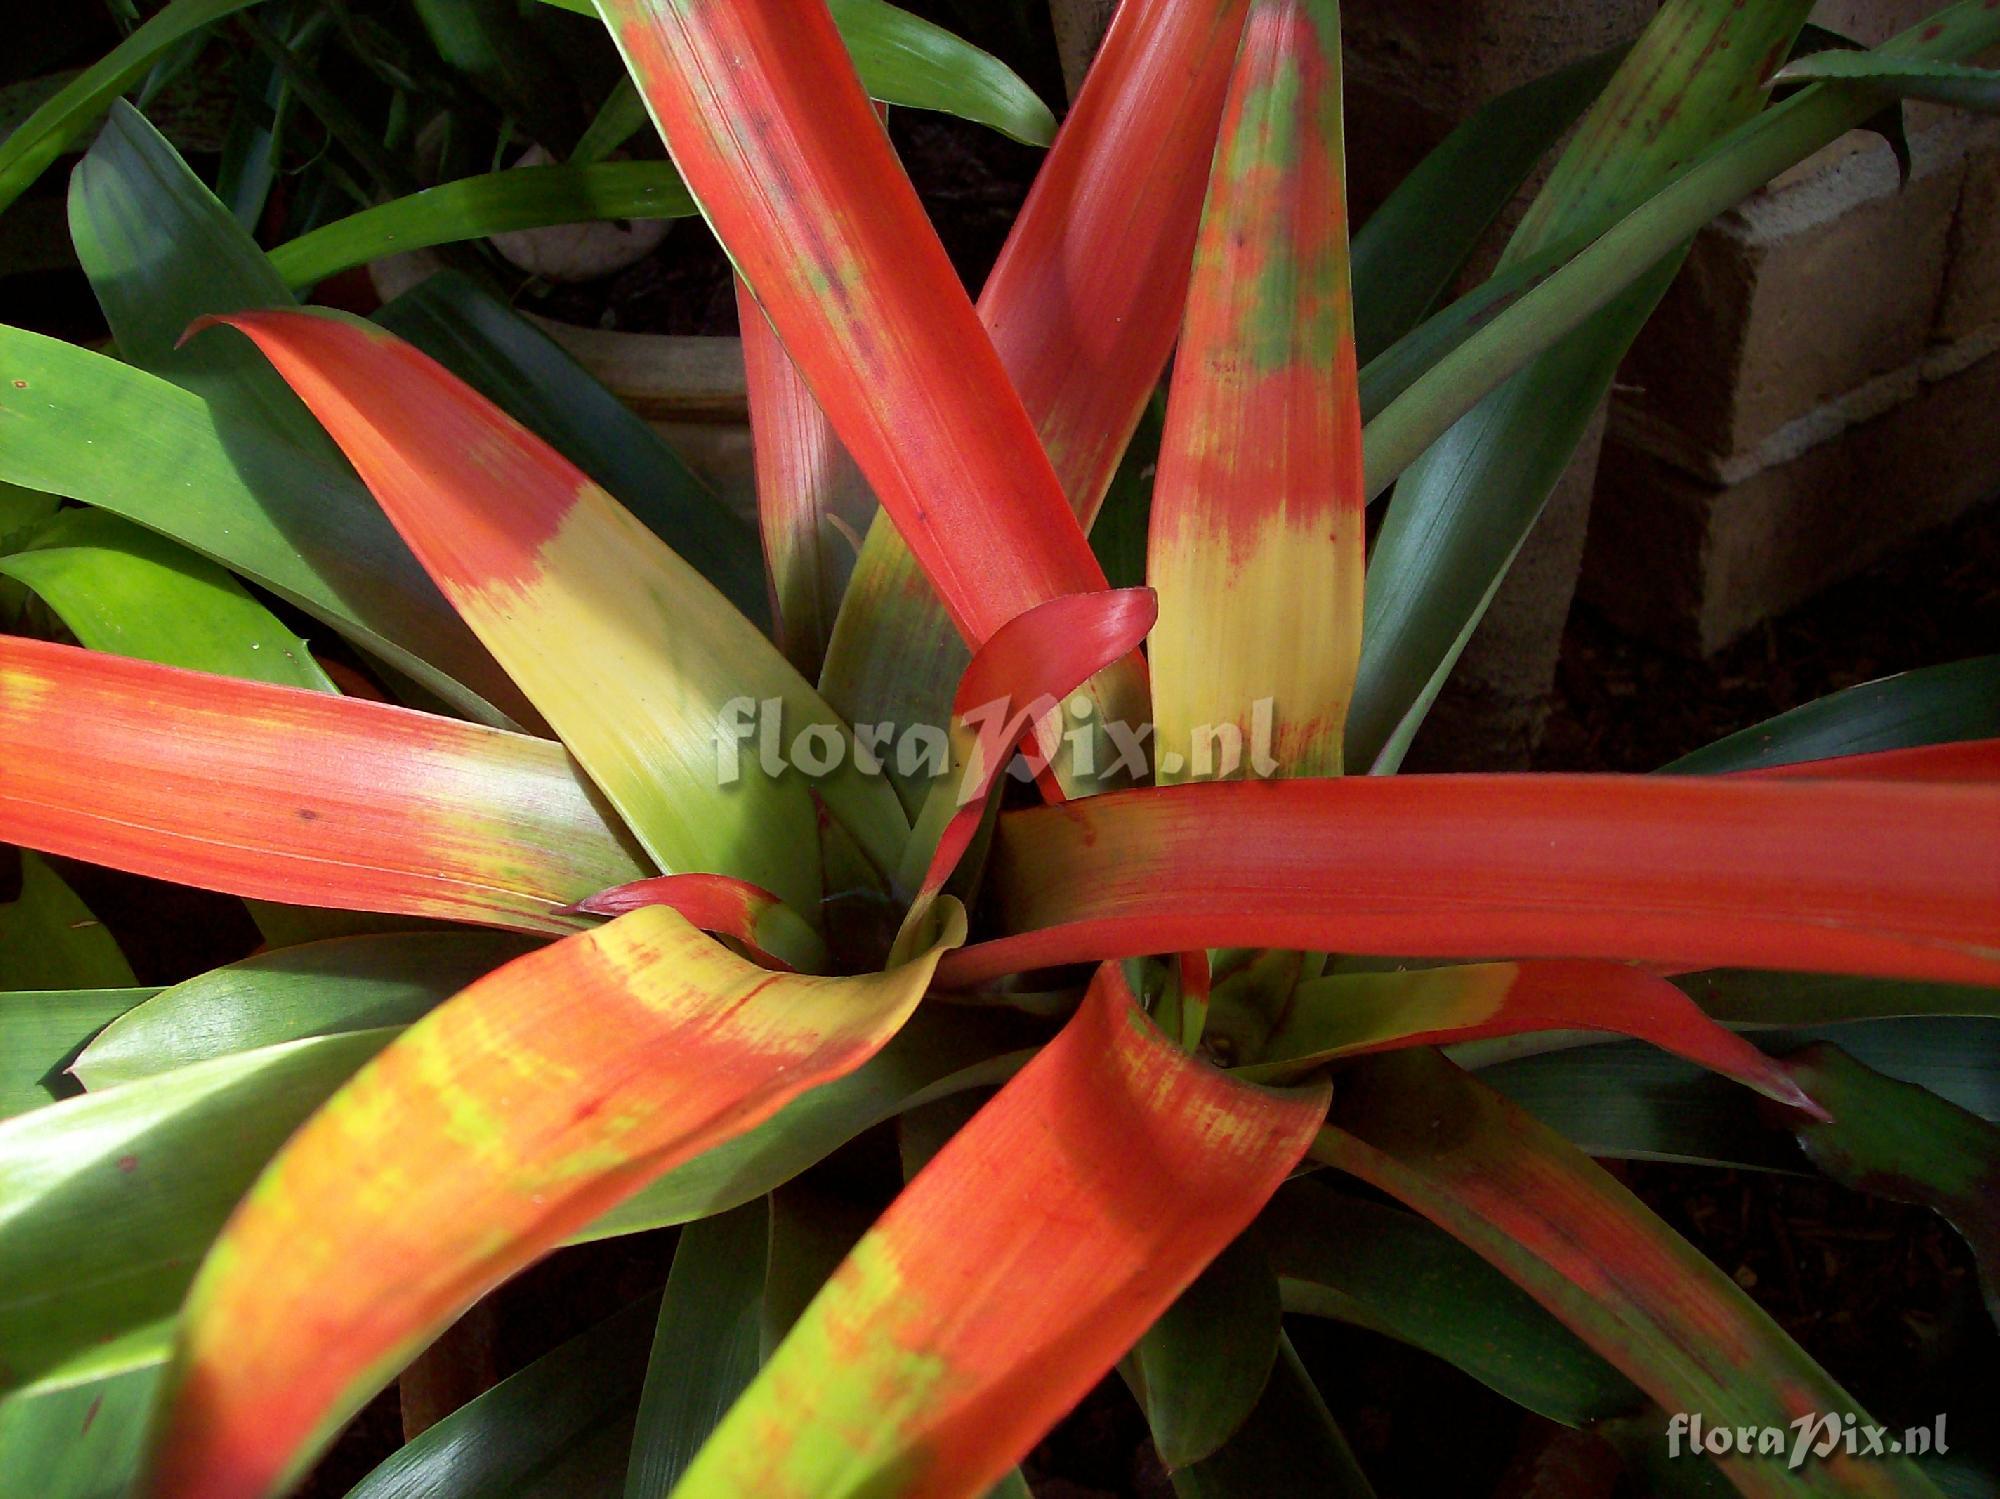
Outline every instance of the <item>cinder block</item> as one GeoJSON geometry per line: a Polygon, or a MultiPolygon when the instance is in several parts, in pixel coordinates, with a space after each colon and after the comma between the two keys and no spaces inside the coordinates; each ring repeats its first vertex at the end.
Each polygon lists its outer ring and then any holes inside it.
{"type": "Polygon", "coordinates": [[[1067,94],[1074,100],[1117,7],[1118,0],[1050,0],[1050,12],[1067,94]]]}
{"type": "Polygon", "coordinates": [[[1838,142],[1731,211],[1699,234],[1686,267],[1626,361],[1612,427],[1624,440],[1710,479],[1730,482],[1794,456],[1831,434],[1807,417],[1849,396],[1841,423],[1874,415],[1914,393],[1914,383],[1883,379],[1916,368],[1940,309],[1965,164],[1964,132],[1938,126],[1913,137],[1913,178],[1903,187],[1889,148],[1880,138],[1857,133],[1838,142]]]}
{"type": "Polygon", "coordinates": [[[1952,345],[2000,325],[2000,120],[1981,120],[1973,130],[1952,237],[1942,299],[1933,333],[1935,341],[1952,345]]]}
{"type": "Polygon", "coordinates": [[[1528,770],[1548,719],[1562,639],[1584,552],[1605,424],[1605,410],[1601,407],[1484,617],[1412,745],[1404,768],[1417,772],[1528,770]]]}
{"type": "Polygon", "coordinates": [[[1752,627],[1853,574],[1904,541],[1957,517],[2000,487],[2000,424],[1991,417],[2000,396],[2000,356],[1991,355],[1946,378],[1920,382],[1915,398],[1799,455],[1728,486],[1713,485],[1613,435],[1601,460],[1580,593],[1621,628],[1683,653],[1712,654],[1752,627]]]}
{"type": "Polygon", "coordinates": [[[1812,19],[1815,23],[1869,46],[1875,46],[1922,22],[1941,8],[1934,0],[1821,0],[1814,8],[1812,19]]]}

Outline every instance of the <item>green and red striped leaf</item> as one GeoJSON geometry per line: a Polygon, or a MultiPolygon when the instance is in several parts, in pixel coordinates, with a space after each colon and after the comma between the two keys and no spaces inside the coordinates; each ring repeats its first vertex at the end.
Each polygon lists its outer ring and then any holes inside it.
{"type": "MultiPolygon", "coordinates": [[[[1011,383],[886,137],[823,2],[792,0],[599,0],[599,7],[689,188],[834,427],[926,572],[963,638],[976,647],[1014,615],[1057,596],[1104,589],[1104,578],[1011,383]]],[[[1143,669],[1135,658],[1103,678],[1103,715],[1130,723],[1145,721],[1143,669]]]]}
{"type": "MultiPolygon", "coordinates": [[[[1316,1159],[1351,1173],[1420,1212],[1491,1262],[1665,1409],[1695,1415],[1713,1427],[1788,1427],[1805,1416],[1865,1414],[1738,1286],[1572,1145],[1430,1050],[1417,1049],[1374,1059],[1347,1071],[1329,1124],[1312,1151],[1316,1159]]],[[[1921,1495],[1934,1491],[1906,1459],[1858,1458],[1837,1450],[1794,1471],[1785,1461],[1749,1454],[1718,1459],[1728,1477],[1747,1495],[1921,1495]]]]}
{"type": "Polygon", "coordinates": [[[154,1499],[247,1499],[283,1485],[351,1413],[472,1301],[657,1176],[770,1117],[805,1090],[854,1070],[895,1033],[920,1000],[942,947],[963,938],[963,912],[948,906],[939,943],[916,961],[886,973],[843,979],[774,974],[730,953],[670,910],[654,906],[515,961],[476,983],[401,1035],[294,1136],[237,1209],[191,1288],[147,1488],[154,1499]]]}
{"type": "MultiPolygon", "coordinates": [[[[554,727],[664,870],[731,874],[770,889],[802,912],[817,913],[817,862],[797,857],[815,834],[807,777],[768,773],[759,757],[741,757],[725,775],[717,746],[729,705],[777,700],[793,735],[815,724],[844,739],[845,727],[778,653],[710,584],[597,485],[494,405],[412,347],[366,322],[331,313],[254,312],[221,319],[250,336],[334,437],[447,598],[554,727]]],[[[885,858],[899,850],[907,830],[893,794],[845,756],[818,787],[838,815],[885,858]]]]}
{"type": "Polygon", "coordinates": [[[1405,972],[1342,974],[1309,982],[1298,987],[1246,1076],[1269,1079],[1296,1077],[1335,1058],[1418,1045],[1441,1045],[1538,1031],[1573,1030],[1603,1031],[1641,1039],[1741,1083],[1787,1106],[1819,1115],[1818,1106],[1778,1063],[1708,1016],[1684,993],[1662,978],[1625,964],[1575,961],[1459,965],[1405,972]]]}
{"type": "MultiPolygon", "coordinates": [[[[1128,0],[1121,5],[979,299],[978,312],[1042,441],[1073,510],[1088,530],[1178,335],[1209,162],[1248,0],[1128,0]]],[[[828,698],[854,721],[941,724],[967,659],[966,647],[947,630],[944,610],[893,522],[885,514],[872,525],[842,604],[821,685],[828,698]]]]}
{"type": "Polygon", "coordinates": [[[1106,966],[1071,1024],[933,1158],[840,1267],[690,1468],[676,1493],[685,1499],[882,1494],[909,1496],[980,1495],[1109,1369],[1255,1214],[1304,1152],[1327,1109],[1326,1086],[1272,1093],[1239,1082],[1178,1050],[1137,1008],[1116,968],[1106,966]]]}
{"type": "Polygon", "coordinates": [[[1280,775],[1338,775],[1342,733],[1361,648],[1364,482],[1345,200],[1339,11],[1335,0],[1252,0],[1211,174],[1154,490],[1148,575],[1161,600],[1151,652],[1161,781],[1203,777],[1202,762],[1186,763],[1197,739],[1233,730],[1237,753],[1215,775],[1238,774],[1259,705],[1275,719],[1269,753],[1280,775]]]}
{"type": "Polygon", "coordinates": [[[450,919],[555,934],[577,929],[559,907],[647,872],[566,753],[550,742],[390,706],[190,672],[53,644],[0,637],[0,839],[161,878],[258,899],[450,919]]]}
{"type": "Polygon", "coordinates": [[[989,870],[989,892],[1005,936],[953,954],[943,978],[955,987],[1041,966],[1209,946],[1257,946],[1434,957],[1636,958],[1683,967],[1748,966],[2000,985],[2000,786],[1850,780],[1470,775],[1325,781],[1208,783],[1120,793],[1082,803],[1003,814],[989,870]]]}

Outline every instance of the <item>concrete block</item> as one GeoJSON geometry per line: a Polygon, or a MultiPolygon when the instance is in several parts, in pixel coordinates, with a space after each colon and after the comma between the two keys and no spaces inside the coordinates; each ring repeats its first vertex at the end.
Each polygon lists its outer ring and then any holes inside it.
{"type": "Polygon", "coordinates": [[[1875,46],[1922,22],[1941,8],[1932,0],[1820,0],[1812,14],[1813,22],[1869,46],[1875,46]]]}
{"type": "Polygon", "coordinates": [[[1916,366],[1926,349],[1941,304],[1966,161],[1963,131],[1936,127],[1913,136],[1913,178],[1903,187],[1890,151],[1878,137],[1855,133],[1796,168],[1699,234],[1687,265],[1625,363],[1613,428],[1624,440],[1714,481],[1733,482],[1833,435],[1808,417],[1848,397],[1841,423],[1870,417],[1916,392],[1887,378],[1916,366]]]}
{"type": "Polygon", "coordinates": [[[1412,745],[1404,768],[1419,772],[1528,770],[1547,721],[1563,635],[1584,555],[1607,413],[1601,407],[1484,617],[1412,745]]]}
{"type": "Polygon", "coordinates": [[[1050,9],[1066,91],[1071,100],[1075,98],[1118,4],[1118,0],[1050,0],[1050,9]]]}
{"type": "Polygon", "coordinates": [[[2000,120],[1981,120],[1973,130],[1951,241],[1942,299],[1933,331],[1933,340],[1950,345],[2000,325],[2000,120]]]}
{"type": "Polygon", "coordinates": [[[1960,370],[1937,364],[1921,369],[1915,398],[1795,457],[1725,486],[1710,483],[1614,435],[1605,444],[1579,592],[1620,628],[1687,654],[1712,654],[1754,626],[1856,572],[1907,539],[1954,519],[2000,488],[2000,424],[1991,417],[2000,396],[2000,355],[1989,355],[1960,370]]]}

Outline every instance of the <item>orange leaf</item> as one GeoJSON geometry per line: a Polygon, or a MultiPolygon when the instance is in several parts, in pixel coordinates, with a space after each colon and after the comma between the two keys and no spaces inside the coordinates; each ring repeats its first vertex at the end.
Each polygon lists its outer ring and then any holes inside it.
{"type": "Polygon", "coordinates": [[[892,1492],[907,1499],[981,1494],[1087,1391],[1258,1212],[1308,1146],[1328,1107],[1326,1084],[1279,1093],[1248,1086],[1178,1050],[1136,1007],[1116,967],[1105,966],[1071,1023],[946,1145],[848,1256],[689,1469],[676,1493],[686,1499],[825,1499],[892,1492]]]}

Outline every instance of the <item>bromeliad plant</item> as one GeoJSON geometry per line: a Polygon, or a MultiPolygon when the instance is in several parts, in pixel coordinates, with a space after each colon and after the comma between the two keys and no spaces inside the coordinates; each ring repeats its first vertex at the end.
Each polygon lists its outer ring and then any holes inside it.
{"type": "MultiPolygon", "coordinates": [[[[1690,232],[1721,205],[1875,112],[1897,87],[1989,86],[1952,62],[2000,40],[2000,11],[1974,0],[1768,109],[1764,92],[1806,15],[1795,0],[1672,0],[1629,54],[1543,84],[1449,142],[1350,249],[1343,198],[1338,22],[1333,0],[1127,0],[977,307],[959,289],[825,7],[796,0],[599,0],[681,181],[739,270],[775,642],[725,515],[637,426],[472,286],[441,279],[370,322],[296,307],[275,270],[133,112],[117,112],[75,178],[72,224],[128,365],[8,329],[0,346],[0,478],[75,499],[6,564],[86,646],[0,638],[0,835],[20,844],[269,902],[426,920],[284,946],[157,994],[121,987],[10,995],[0,1021],[27,1042],[0,1135],[0,1433],[23,1474],[134,1464],[150,1496],[258,1495],[292,1483],[350,1415],[494,1286],[561,1244],[685,1223],[666,1291],[477,1399],[362,1485],[369,1494],[549,1479],[564,1493],[982,1494],[1114,1364],[1135,1388],[1183,1493],[1262,1494],[1305,1472],[1327,1493],[1367,1489],[1282,1331],[1283,1308],[1355,1319],[1443,1355],[1541,1415],[1603,1432],[1648,1462],[1672,1411],[1734,1429],[1858,1409],[1772,1322],[1579,1149],[1772,1164],[1775,1138],[1694,1068],[1763,1095],[1820,1165],[1939,1206],[1993,1263],[1991,1125],[1827,1048],[1779,1062],[1737,1032],[1876,1019],[2000,1014],[2000,669],[1975,661],[1820,704],[1663,777],[1342,775],[1392,770],[1690,232]],[[900,1115],[911,1180],[858,1241],[801,1228],[790,1181],[868,1128],[900,1115]],[[1425,322],[1421,315],[1531,158],[1603,88],[1491,285],[1425,322]],[[329,623],[417,710],[344,694],[234,573],[329,623]],[[1127,446],[1178,340],[1150,499],[1127,446]],[[1364,586],[1365,502],[1400,476],[1364,586]],[[1531,1034],[1539,1052],[1492,1068],[1547,1124],[1472,1071],[1531,1034]],[[35,1079],[67,1062],[87,1093],[35,1107],[35,1079]],[[1631,1076],[1668,1077],[1700,1106],[1653,1110],[1631,1076]],[[855,519],[869,528],[849,580],[828,549],[855,519]],[[1354,1176],[1415,1213],[1338,1189],[1354,1176]]],[[[1735,1452],[1718,1460],[1746,1493],[1929,1492],[1923,1468],[1834,1448],[1800,1469],[1735,1452]]],[[[116,70],[81,82],[41,141],[118,85],[116,70]]],[[[440,228],[457,209],[410,202],[369,211],[440,228]]]]}

